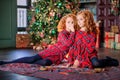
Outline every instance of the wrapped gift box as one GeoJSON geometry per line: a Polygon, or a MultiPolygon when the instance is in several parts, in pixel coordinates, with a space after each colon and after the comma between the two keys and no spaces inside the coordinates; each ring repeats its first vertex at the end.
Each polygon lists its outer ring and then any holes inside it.
{"type": "Polygon", "coordinates": [[[115,42],[120,43],[120,34],[115,34],[115,42]]]}
{"type": "Polygon", "coordinates": [[[115,48],[116,49],[120,49],[120,43],[116,43],[115,48]]]}
{"type": "Polygon", "coordinates": [[[16,34],[16,48],[30,48],[29,43],[30,45],[30,35],[28,34],[16,34]]]}
{"type": "Polygon", "coordinates": [[[104,36],[105,42],[105,48],[113,48],[113,47],[112,43],[113,45],[115,41],[115,33],[111,32],[105,32],[105,38],[104,36]]]}
{"type": "Polygon", "coordinates": [[[118,33],[119,31],[118,26],[116,25],[112,26],[111,27],[111,31],[115,33],[118,33]]]}
{"type": "Polygon", "coordinates": [[[112,42],[109,44],[111,44],[110,48],[115,49],[116,49],[116,42],[112,42]]]}

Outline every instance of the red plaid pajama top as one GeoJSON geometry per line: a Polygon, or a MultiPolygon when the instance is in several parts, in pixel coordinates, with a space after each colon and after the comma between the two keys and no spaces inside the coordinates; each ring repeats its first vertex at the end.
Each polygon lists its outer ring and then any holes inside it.
{"type": "Polygon", "coordinates": [[[72,46],[72,45],[74,41],[75,32],[72,32],[70,33],[65,30],[64,30],[58,34],[57,43],[40,52],[39,54],[43,59],[46,58],[51,60],[54,64],[58,64],[63,60],[65,55],[68,53],[70,46],[72,46]]]}
{"type": "Polygon", "coordinates": [[[94,57],[97,57],[97,52],[95,48],[96,40],[96,35],[93,33],[91,33],[89,34],[83,31],[78,31],[76,32],[75,41],[72,47],[71,46],[69,50],[69,54],[68,61],[72,64],[75,62],[73,61],[77,59],[78,61],[79,59],[79,64],[80,62],[79,67],[82,68],[86,68],[84,67],[92,68],[92,65],[90,59],[94,57]]]}

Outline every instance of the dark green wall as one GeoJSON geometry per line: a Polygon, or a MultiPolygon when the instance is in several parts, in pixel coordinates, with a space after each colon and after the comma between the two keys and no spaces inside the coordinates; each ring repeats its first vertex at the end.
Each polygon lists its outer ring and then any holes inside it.
{"type": "Polygon", "coordinates": [[[17,27],[16,28],[17,24],[17,5],[16,0],[0,0],[0,48],[2,48],[15,47],[16,43],[15,45],[16,41],[14,40],[16,40],[16,36],[14,35],[16,35],[16,31],[17,27]]]}

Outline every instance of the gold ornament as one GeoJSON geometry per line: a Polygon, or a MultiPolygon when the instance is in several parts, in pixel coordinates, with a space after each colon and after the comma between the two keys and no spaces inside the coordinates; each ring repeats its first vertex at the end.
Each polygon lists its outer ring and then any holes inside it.
{"type": "Polygon", "coordinates": [[[33,46],[34,44],[35,43],[30,43],[30,46],[33,46]]]}
{"type": "Polygon", "coordinates": [[[67,4],[64,6],[68,9],[70,9],[71,8],[69,4],[67,4]]]}
{"type": "Polygon", "coordinates": [[[49,14],[52,18],[53,17],[55,16],[55,13],[52,9],[49,14]]]}
{"type": "Polygon", "coordinates": [[[36,49],[38,51],[42,50],[42,47],[41,46],[37,46],[36,49]]]}

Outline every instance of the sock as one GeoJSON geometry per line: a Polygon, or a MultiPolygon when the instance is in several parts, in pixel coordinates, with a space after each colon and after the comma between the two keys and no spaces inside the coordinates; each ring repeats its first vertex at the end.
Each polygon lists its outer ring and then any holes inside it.
{"type": "Polygon", "coordinates": [[[0,61],[0,65],[3,65],[4,63],[4,61],[0,61]]]}
{"type": "Polygon", "coordinates": [[[107,66],[119,66],[119,61],[116,59],[112,58],[108,56],[106,56],[107,62],[108,60],[107,66]]]}
{"type": "Polygon", "coordinates": [[[91,59],[92,64],[94,68],[96,68],[100,67],[100,64],[98,58],[95,57],[91,59]]]}
{"type": "Polygon", "coordinates": [[[51,60],[47,59],[41,59],[43,60],[39,60],[33,63],[34,64],[38,64],[42,66],[49,66],[53,64],[51,60]]]}

